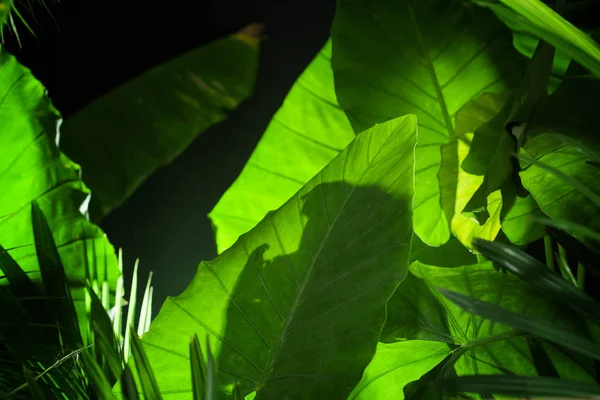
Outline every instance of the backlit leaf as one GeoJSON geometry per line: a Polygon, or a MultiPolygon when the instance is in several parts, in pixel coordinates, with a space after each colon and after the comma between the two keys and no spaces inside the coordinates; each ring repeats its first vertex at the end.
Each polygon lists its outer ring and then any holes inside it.
{"type": "Polygon", "coordinates": [[[189,399],[192,387],[187,356],[190,336],[208,334],[218,368],[219,387],[229,393],[239,380],[244,396],[256,390],[256,399],[308,398],[317,399],[344,398],[353,390],[374,354],[385,317],[385,303],[407,272],[412,232],[411,206],[413,197],[414,147],[416,140],[416,120],[414,116],[405,116],[377,126],[357,136],[354,142],[277,211],[269,213],[264,220],[213,261],[202,263],[189,287],[179,296],[167,300],[143,340],[160,388],[172,398],[189,399]]]}
{"type": "Polygon", "coordinates": [[[337,95],[341,106],[346,112],[355,131],[359,132],[376,124],[409,113],[417,114],[419,129],[419,140],[416,153],[415,233],[427,244],[437,247],[447,241],[450,235],[450,222],[440,206],[440,183],[437,176],[441,159],[441,146],[456,138],[455,115],[464,105],[485,93],[496,93],[515,86],[520,78],[523,57],[513,49],[510,33],[492,13],[461,1],[425,0],[420,1],[402,0],[341,0],[338,5],[332,31],[333,41],[333,65],[337,95]]]}

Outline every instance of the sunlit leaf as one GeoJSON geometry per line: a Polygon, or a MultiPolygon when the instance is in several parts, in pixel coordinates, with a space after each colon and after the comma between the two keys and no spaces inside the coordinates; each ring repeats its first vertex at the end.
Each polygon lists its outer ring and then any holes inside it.
{"type": "Polygon", "coordinates": [[[11,249],[10,254],[24,271],[33,273],[28,275],[35,281],[40,281],[39,266],[35,251],[30,202],[36,201],[47,220],[77,306],[80,322],[84,317],[84,290],[86,277],[105,277],[113,288],[118,272],[114,250],[100,229],[88,221],[81,213],[85,208],[89,192],[79,177],[79,167],[64,156],[55,145],[59,115],[50,102],[42,85],[4,49],[0,47],[0,110],[2,153],[0,161],[0,242],[5,249],[11,249]]]}
{"type": "Polygon", "coordinates": [[[414,151],[416,140],[416,120],[414,116],[405,116],[377,126],[357,137],[354,142],[277,211],[268,214],[265,219],[215,260],[201,263],[192,284],[179,296],[168,299],[143,340],[160,387],[171,398],[189,398],[192,388],[187,356],[189,339],[195,333],[209,336],[218,369],[219,387],[229,393],[239,380],[244,396],[256,390],[256,399],[289,398],[329,399],[346,397],[357,384],[364,369],[373,357],[385,316],[385,303],[407,272],[412,232],[411,206],[413,197],[414,151]]]}
{"type": "Polygon", "coordinates": [[[197,135],[211,126],[225,119],[228,111],[233,109],[252,93],[258,67],[260,26],[253,24],[232,35],[200,47],[154,68],[96,100],[74,115],[65,120],[62,130],[60,145],[67,155],[82,166],[84,179],[94,194],[90,209],[91,217],[95,220],[100,218],[127,199],[147,177],[160,167],[169,163],[185,149],[197,135]]]}
{"type": "Polygon", "coordinates": [[[364,1],[360,0],[342,0],[338,4],[332,32],[334,46],[332,63],[335,76],[336,93],[356,132],[392,118],[409,113],[417,114],[419,129],[419,139],[416,155],[415,231],[424,242],[436,247],[447,241],[450,235],[450,222],[440,206],[440,184],[437,175],[440,168],[441,154],[440,147],[456,138],[455,115],[464,105],[485,93],[497,93],[518,84],[522,68],[522,56],[513,49],[510,32],[489,11],[456,1],[429,0],[425,1],[395,0],[364,1]]]}
{"type": "Polygon", "coordinates": [[[347,118],[339,107],[334,90],[333,75],[330,62],[331,56],[331,41],[329,40],[292,87],[282,106],[273,118],[251,157],[238,178],[222,197],[209,215],[216,232],[217,249],[220,253],[232,245],[240,235],[248,231],[264,218],[268,211],[279,208],[306,183],[346,147],[355,136],[347,118]]]}
{"type": "Polygon", "coordinates": [[[401,400],[403,388],[410,382],[417,380],[423,375],[434,367],[448,355],[450,349],[447,344],[428,341],[413,340],[394,343],[378,343],[377,351],[372,361],[366,369],[360,382],[349,396],[348,400],[360,399],[369,400],[373,399],[382,400],[401,400]]]}
{"type": "Polygon", "coordinates": [[[600,77],[600,46],[589,36],[563,18],[540,0],[501,0],[497,1],[483,0],[475,0],[478,4],[492,9],[508,26],[533,35],[546,41],[592,71],[596,76],[600,77]]]}
{"type": "MultiPolygon", "coordinates": [[[[460,356],[452,363],[457,375],[482,374],[502,374],[537,375],[537,370],[529,351],[525,334],[506,326],[469,313],[441,295],[449,290],[464,293],[477,299],[483,299],[496,307],[503,307],[525,319],[533,317],[562,329],[566,329],[585,335],[585,328],[577,317],[548,296],[544,296],[517,278],[495,270],[490,262],[475,265],[453,268],[436,267],[415,263],[411,266],[409,276],[399,287],[388,303],[388,318],[383,331],[385,339],[406,340],[423,339],[450,344],[455,347],[454,353],[460,352],[460,356]]],[[[562,378],[587,381],[591,380],[592,365],[580,365],[564,356],[561,349],[545,342],[544,347],[562,378]]]]}

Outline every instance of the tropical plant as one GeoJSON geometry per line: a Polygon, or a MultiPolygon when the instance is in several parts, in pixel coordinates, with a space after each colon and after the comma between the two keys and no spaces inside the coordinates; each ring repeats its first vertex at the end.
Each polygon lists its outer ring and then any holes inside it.
{"type": "MultiPolygon", "coordinates": [[[[0,325],[4,396],[29,391],[34,398],[117,398],[396,399],[497,398],[502,396],[600,398],[600,316],[594,292],[600,239],[600,148],[597,135],[600,67],[600,47],[590,34],[597,26],[585,25],[585,32],[568,21],[575,3],[585,9],[586,2],[542,1],[339,0],[330,40],[295,83],[242,172],[210,214],[220,256],[202,264],[185,292],[167,300],[151,323],[151,284],[147,284],[137,331],[133,329],[137,283],[135,270],[123,334],[123,270],[105,238],[99,239],[109,263],[102,264],[96,246],[61,252],[61,245],[80,225],[99,233],[76,209],[85,189],[74,164],[60,152],[53,129],[57,116],[39,83],[7,53],[0,53],[0,94],[9,101],[0,104],[1,138],[10,138],[4,175],[0,158],[0,186],[10,188],[11,196],[0,196],[1,215],[22,215],[12,231],[0,224],[0,267],[4,273],[1,304],[5,312],[18,305],[8,325],[0,325]],[[76,184],[75,195],[47,197],[48,190],[76,184]],[[53,332],[47,341],[34,342],[40,329],[53,332]],[[34,243],[36,258],[23,254],[34,243]],[[83,256],[85,269],[76,269],[83,256]]],[[[115,99],[125,99],[120,121],[139,121],[128,90],[153,90],[155,82],[176,82],[180,69],[168,67],[146,75],[91,105],[71,126],[83,133],[115,99]]],[[[164,131],[187,132],[184,139],[215,121],[193,111],[214,94],[201,77],[190,107],[168,104],[188,116],[185,130],[157,112],[149,118],[165,122],[165,128],[150,131],[153,138],[164,131]]],[[[159,163],[134,164],[124,155],[121,170],[136,171],[123,186],[94,183],[115,195],[99,207],[100,215],[121,202],[159,163]]],[[[84,180],[104,163],[81,150],[84,180]]],[[[221,117],[222,93],[203,111],[221,117]]],[[[131,152],[139,150],[137,132],[127,137],[131,152]]],[[[230,51],[241,46],[232,38],[225,40],[230,51]]],[[[73,159],[83,145],[72,142],[73,159]]],[[[249,93],[242,89],[236,102],[249,93]]]]}

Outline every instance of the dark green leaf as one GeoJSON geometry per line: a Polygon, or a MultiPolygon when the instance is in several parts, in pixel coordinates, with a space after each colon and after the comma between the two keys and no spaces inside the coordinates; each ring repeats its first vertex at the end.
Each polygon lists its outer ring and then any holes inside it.
{"type": "Polygon", "coordinates": [[[112,392],[112,387],[103,372],[101,367],[99,366],[91,355],[84,351],[82,354],[83,356],[83,360],[87,375],[94,386],[98,394],[99,398],[109,400],[113,399],[116,400],[116,398],[112,392]]]}
{"type": "Polygon", "coordinates": [[[190,363],[192,378],[192,391],[194,400],[202,400],[203,398],[205,382],[205,374],[204,359],[202,355],[202,350],[199,341],[198,336],[195,334],[190,342],[190,363]]]}
{"type": "Polygon", "coordinates": [[[554,240],[561,244],[566,249],[568,254],[572,254],[576,256],[577,260],[589,271],[597,275],[600,275],[600,267],[597,262],[600,258],[600,253],[578,240],[561,229],[549,226],[546,230],[554,240]]]}
{"type": "Polygon", "coordinates": [[[61,146],[66,154],[82,166],[84,179],[94,193],[90,210],[93,219],[100,218],[124,201],[155,170],[170,162],[186,148],[199,133],[226,118],[226,111],[232,110],[252,93],[258,66],[258,55],[260,26],[253,24],[235,34],[196,49],[149,71],[98,99],[65,121],[62,131],[61,146]]]}
{"type": "Polygon", "coordinates": [[[491,375],[478,375],[476,376],[465,376],[450,378],[438,383],[440,388],[453,393],[461,392],[482,393],[482,392],[522,397],[527,396],[549,396],[559,398],[586,398],[595,397],[600,394],[600,388],[597,384],[567,381],[554,378],[544,377],[513,376],[491,375]]]}
{"type": "Polygon", "coordinates": [[[139,396],[136,383],[130,368],[128,365],[125,365],[124,371],[120,378],[121,390],[124,400],[139,400],[139,396]]]}
{"type": "Polygon", "coordinates": [[[409,113],[417,115],[419,126],[419,138],[416,153],[415,233],[427,244],[438,247],[450,238],[449,222],[440,204],[440,182],[437,175],[440,168],[441,146],[456,138],[455,115],[464,105],[485,93],[499,93],[518,84],[524,60],[512,47],[510,32],[489,12],[460,1],[428,0],[415,1],[407,0],[340,0],[332,28],[333,46],[332,66],[334,70],[336,90],[340,104],[347,114],[357,133],[378,123],[409,113]]]}

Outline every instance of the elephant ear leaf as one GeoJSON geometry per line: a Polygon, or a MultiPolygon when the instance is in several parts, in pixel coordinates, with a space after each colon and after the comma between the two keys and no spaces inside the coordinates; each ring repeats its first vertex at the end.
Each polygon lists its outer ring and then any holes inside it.
{"type": "Polygon", "coordinates": [[[93,220],[98,220],[127,199],[147,177],[159,168],[171,162],[190,145],[197,135],[226,118],[227,112],[235,108],[252,93],[257,72],[261,27],[253,23],[237,33],[195,49],[148,71],[99,98],[75,114],[67,118],[63,125],[60,146],[66,154],[82,166],[84,179],[94,194],[90,207],[90,215],[93,220]]]}
{"type": "Polygon", "coordinates": [[[338,104],[334,88],[333,72],[331,66],[331,40],[329,40],[297,80],[286,97],[281,107],[273,117],[261,139],[240,175],[219,201],[209,215],[215,231],[218,252],[221,253],[233,244],[239,236],[247,232],[263,219],[268,212],[278,208],[282,205],[347,146],[355,136],[348,119],[338,104]]]}
{"type": "Polygon", "coordinates": [[[45,88],[33,76],[29,70],[20,65],[12,55],[0,46],[0,141],[2,145],[0,164],[0,244],[33,281],[40,281],[40,263],[36,254],[31,207],[32,202],[37,203],[36,210],[45,217],[60,258],[65,271],[67,280],[82,326],[86,326],[85,295],[84,289],[86,280],[101,279],[114,288],[119,273],[116,256],[113,248],[100,228],[87,220],[82,213],[86,212],[90,194],[80,177],[80,168],[63,154],[56,145],[60,116],[47,97],[45,88]]]}
{"type": "Polygon", "coordinates": [[[293,398],[327,399],[347,397],[358,382],[364,369],[373,357],[384,321],[386,302],[407,273],[412,233],[412,203],[414,188],[414,148],[416,141],[416,117],[409,115],[379,125],[360,135],[339,155],[279,209],[270,213],[255,227],[213,261],[202,263],[189,287],[180,296],[169,298],[143,338],[145,348],[163,393],[189,393],[193,389],[186,355],[190,337],[208,335],[215,359],[221,390],[229,391],[239,380],[242,396],[256,390],[256,399],[293,398]]]}
{"type": "MultiPolygon", "coordinates": [[[[585,329],[580,319],[559,303],[543,295],[515,277],[496,271],[490,262],[461,267],[449,268],[430,266],[416,262],[411,265],[409,275],[397,290],[388,303],[388,319],[384,328],[385,339],[418,344],[423,339],[447,344],[448,351],[452,354],[451,365],[419,383],[425,385],[428,381],[448,378],[450,370],[458,376],[478,374],[489,374],[534,376],[540,374],[531,353],[528,336],[522,332],[471,314],[455,304],[443,295],[449,291],[460,293],[521,314],[523,318],[532,317],[563,329],[585,334],[585,329]]],[[[545,341],[541,345],[561,378],[591,382],[593,368],[590,362],[578,363],[565,357],[561,348],[545,341]]],[[[411,391],[419,391],[416,385],[411,385],[411,391]]]]}
{"type": "Polygon", "coordinates": [[[456,114],[464,105],[485,93],[497,93],[515,87],[525,59],[513,48],[510,31],[488,10],[456,1],[432,0],[419,1],[403,0],[380,0],[376,1],[342,0],[338,4],[332,30],[333,42],[333,65],[337,96],[357,133],[378,123],[409,113],[417,115],[419,126],[419,141],[416,152],[415,233],[429,246],[438,246],[446,242],[450,235],[450,223],[440,204],[440,183],[437,176],[441,160],[441,146],[456,138],[456,114]]]}

